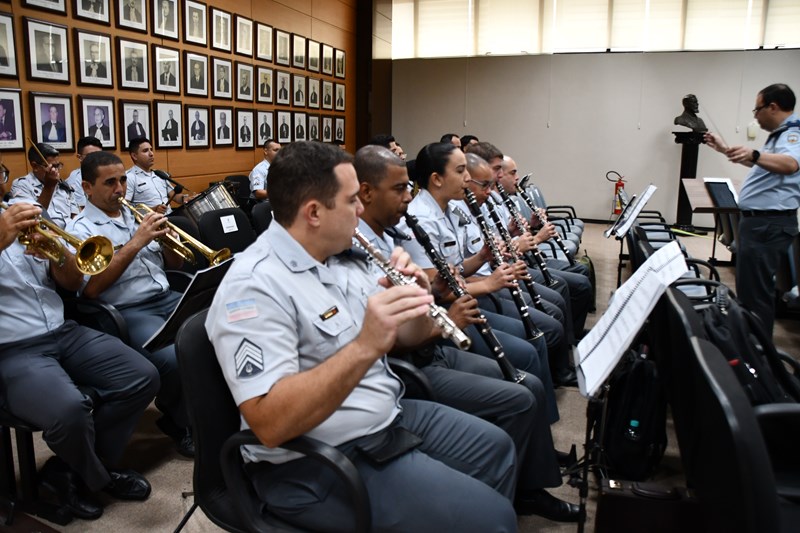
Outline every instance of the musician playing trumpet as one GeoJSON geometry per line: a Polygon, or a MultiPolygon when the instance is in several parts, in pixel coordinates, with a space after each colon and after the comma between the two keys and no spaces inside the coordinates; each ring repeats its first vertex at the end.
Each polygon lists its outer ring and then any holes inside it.
{"type": "Polygon", "coordinates": [[[56,455],[47,461],[39,475],[45,497],[56,500],[73,518],[98,519],[104,509],[93,493],[103,490],[120,499],[144,500],[149,496],[150,486],[146,479],[134,471],[113,469],[119,460],[139,418],[156,393],[159,381],[155,368],[132,349],[113,337],[65,320],[62,301],[55,290],[57,284],[67,290],[78,290],[83,279],[72,253],[66,248],[60,262],[46,259],[36,248],[36,243],[47,238],[41,233],[32,234],[33,245],[26,249],[18,240],[18,236],[38,224],[42,208],[19,201],[0,214],[0,295],[0,400],[5,410],[42,431],[43,440],[56,455]],[[85,395],[78,386],[94,389],[97,402],[85,395]]]}
{"type": "Polygon", "coordinates": [[[86,208],[71,222],[68,230],[76,236],[103,235],[109,238],[117,249],[107,269],[100,274],[85,279],[81,290],[84,297],[101,300],[115,306],[126,320],[132,346],[153,363],[159,371],[161,379],[161,389],[156,399],[156,405],[164,415],[157,422],[159,428],[176,441],[178,452],[185,456],[193,456],[194,449],[185,408],[174,348],[172,345],[152,353],[141,347],[163,324],[175,308],[181,295],[171,290],[164,269],[176,269],[182,265],[183,259],[170,249],[163,248],[156,240],[168,233],[165,214],[153,212],[144,215],[141,224],[137,223],[131,211],[119,202],[126,195],[127,177],[122,161],[114,154],[107,152],[94,152],[85,157],[81,165],[82,184],[87,198],[86,208]]]}

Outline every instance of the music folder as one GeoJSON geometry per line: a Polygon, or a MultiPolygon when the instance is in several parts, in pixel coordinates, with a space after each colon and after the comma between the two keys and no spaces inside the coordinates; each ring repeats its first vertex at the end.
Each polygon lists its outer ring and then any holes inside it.
{"type": "Polygon", "coordinates": [[[195,313],[209,307],[220,283],[233,262],[232,258],[220,264],[197,272],[186,289],[173,312],[159,330],[144,344],[143,348],[151,352],[161,349],[174,343],[177,332],[181,325],[195,313]]]}

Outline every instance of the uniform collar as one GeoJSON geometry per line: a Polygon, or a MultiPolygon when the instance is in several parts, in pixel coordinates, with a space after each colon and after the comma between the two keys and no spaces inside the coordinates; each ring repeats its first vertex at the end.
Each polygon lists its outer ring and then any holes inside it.
{"type": "Polygon", "coordinates": [[[120,228],[127,229],[128,225],[126,215],[126,208],[121,209],[121,217],[111,217],[94,205],[91,201],[87,201],[86,205],[81,214],[85,219],[99,226],[110,223],[120,228]]]}
{"type": "Polygon", "coordinates": [[[291,236],[285,228],[274,220],[266,232],[271,242],[272,248],[275,254],[278,258],[291,272],[298,273],[309,271],[314,271],[321,282],[325,284],[333,284],[337,282],[336,278],[325,265],[313,258],[303,246],[291,236]]]}

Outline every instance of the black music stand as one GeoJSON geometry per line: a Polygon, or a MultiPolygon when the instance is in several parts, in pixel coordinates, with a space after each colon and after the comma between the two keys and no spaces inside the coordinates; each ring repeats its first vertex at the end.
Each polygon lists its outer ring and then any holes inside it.
{"type": "Polygon", "coordinates": [[[732,256],[730,261],[722,261],[716,259],[716,247],[718,236],[718,230],[721,224],[720,215],[737,215],[740,211],[738,204],[731,188],[730,180],[720,181],[714,181],[706,180],[705,187],[714,206],[714,213],[715,221],[714,236],[712,246],[712,255],[709,259],[709,262],[715,265],[720,265],[731,266],[736,264],[735,252],[732,251],[732,256]]]}
{"type": "Polygon", "coordinates": [[[142,347],[152,352],[173,344],[178,330],[185,321],[199,311],[209,307],[220,283],[233,262],[233,258],[222,263],[197,272],[179,301],[174,311],[162,326],[142,347]]]}

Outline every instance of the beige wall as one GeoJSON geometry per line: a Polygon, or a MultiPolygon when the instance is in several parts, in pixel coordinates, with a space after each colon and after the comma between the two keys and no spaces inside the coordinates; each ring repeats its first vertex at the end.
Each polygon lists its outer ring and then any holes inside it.
{"type": "MultiPolygon", "coordinates": [[[[109,96],[109,88],[79,87],[76,81],[73,27],[112,35],[112,61],[116,73],[117,54],[115,38],[119,37],[186,50],[231,60],[250,62],[255,66],[270,66],[300,74],[301,70],[292,69],[199,46],[118,28],[115,23],[117,0],[111,0],[111,26],[71,18],[73,3],[80,0],[67,0],[68,16],[22,7],[22,0],[12,0],[11,4],[0,4],[0,11],[13,12],[18,60],[19,81],[0,77],[0,87],[21,89],[25,136],[31,136],[31,113],[29,107],[29,91],[73,94],[73,114],[79,109],[78,94],[90,96],[109,96]],[[23,16],[69,26],[70,85],[27,81],[24,53],[25,37],[23,16]]],[[[345,141],[352,144],[355,138],[356,22],[356,0],[217,0],[213,2],[205,1],[209,18],[212,6],[287,31],[301,34],[309,38],[346,51],[346,66],[345,141]]],[[[202,191],[211,182],[230,174],[248,174],[254,165],[264,157],[261,149],[238,151],[231,147],[204,150],[162,149],[156,152],[156,168],[164,169],[193,190],[202,191]]],[[[115,113],[119,111],[118,100],[180,100],[183,104],[208,106],[219,105],[258,110],[290,110],[286,107],[200,97],[165,95],[152,91],[152,79],[150,92],[120,90],[114,75],[115,113]]],[[[23,151],[0,152],[4,164],[10,168],[12,177],[18,177],[30,171],[23,151]]],[[[79,165],[73,154],[63,154],[61,160],[65,163],[64,176],[79,165]]],[[[74,120],[74,139],[80,138],[79,121],[74,120]]],[[[117,151],[127,165],[131,158],[118,147],[117,151]]],[[[306,71],[305,76],[328,77],[306,71]]],[[[146,0],[149,16],[152,0],[146,0]]],[[[319,114],[320,110],[298,109],[319,114]]],[[[185,67],[181,58],[182,75],[185,67]]],[[[178,0],[178,5],[183,6],[183,0],[178,0]]],[[[327,116],[335,113],[326,111],[327,116]]]]}
{"type": "MultiPolygon", "coordinates": [[[[443,132],[469,133],[496,144],[501,150],[515,158],[522,174],[532,171],[550,203],[572,203],[585,218],[608,219],[614,186],[603,178],[609,169],[626,175],[628,191],[641,192],[651,181],[659,188],[649,205],[662,211],[671,223],[675,218],[681,146],[673,142],[673,119],[682,112],[681,99],[687,93],[697,94],[707,127],[720,131],[729,144],[744,144],[757,91],[771,83],[785,82],[800,95],[800,50],[773,50],[769,51],[630,54],[573,54],[567,55],[394,61],[392,132],[411,157],[427,142],[438,141],[443,132]]],[[[727,163],[723,156],[701,146],[697,176],[743,177],[748,169],[727,163]]],[[[695,224],[711,226],[710,216],[695,216],[695,224]]],[[[767,137],[762,130],[750,145],[761,146],[767,137]]]]}

